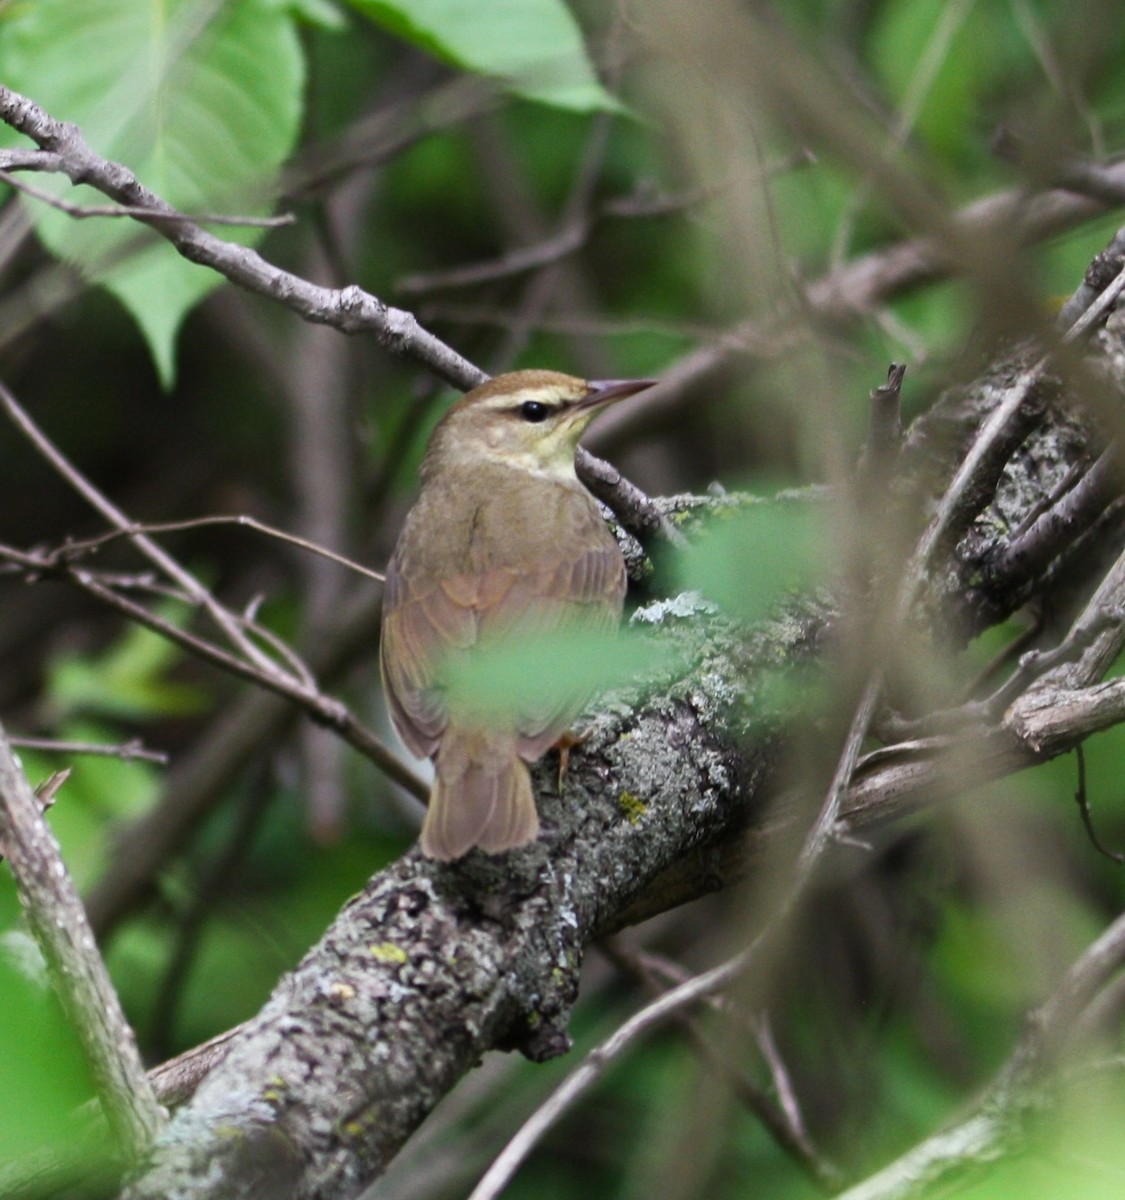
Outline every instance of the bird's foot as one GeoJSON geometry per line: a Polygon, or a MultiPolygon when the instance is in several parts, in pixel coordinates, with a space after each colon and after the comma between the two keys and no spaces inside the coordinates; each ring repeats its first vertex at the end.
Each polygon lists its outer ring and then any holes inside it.
{"type": "Polygon", "coordinates": [[[558,788],[561,793],[568,769],[570,752],[574,747],[582,744],[589,735],[589,730],[571,730],[564,733],[554,744],[554,748],[558,750],[559,756],[558,788]]]}

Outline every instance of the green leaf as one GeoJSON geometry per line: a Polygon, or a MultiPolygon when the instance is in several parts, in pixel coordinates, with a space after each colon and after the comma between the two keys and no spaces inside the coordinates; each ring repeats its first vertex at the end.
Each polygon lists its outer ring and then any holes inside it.
{"type": "Polygon", "coordinates": [[[600,633],[566,629],[545,634],[518,630],[493,645],[475,647],[471,653],[451,656],[444,665],[442,680],[451,707],[475,713],[486,722],[503,728],[517,715],[546,715],[557,710],[574,711],[597,693],[613,687],[635,683],[667,669],[674,650],[633,631],[600,633]]]}
{"type": "Polygon", "coordinates": [[[762,502],[716,516],[705,535],[696,539],[678,559],[677,579],[679,588],[698,590],[732,616],[752,620],[765,616],[789,591],[811,587],[826,557],[817,518],[806,503],[762,502]]]}
{"type": "MultiPolygon", "coordinates": [[[[141,719],[163,716],[180,716],[199,711],[205,701],[204,693],[194,686],[167,681],[165,674],[181,661],[184,652],[151,629],[136,626],[128,628],[119,641],[98,657],[77,654],[63,657],[52,666],[47,690],[52,704],[58,713],[91,712],[141,719]]],[[[183,624],[189,615],[184,606],[168,604],[157,610],[165,619],[183,624]]]]}
{"type": "Polygon", "coordinates": [[[581,112],[597,110],[621,111],[621,105],[599,84],[584,47],[581,32],[569,9],[559,0],[492,0],[488,3],[474,3],[463,0],[349,0],[358,11],[425,52],[468,71],[503,79],[514,92],[534,101],[581,112]]]}
{"type": "Polygon", "coordinates": [[[348,20],[338,6],[330,0],[262,0],[268,7],[288,10],[309,25],[331,32],[342,32],[348,28],[348,20]]]}
{"type": "MultiPolygon", "coordinates": [[[[149,188],[182,212],[257,216],[269,210],[270,182],[294,144],[301,119],[304,63],[291,12],[268,0],[86,0],[77,9],[71,0],[40,0],[7,8],[0,26],[0,70],[7,85],[30,96],[55,117],[75,122],[96,154],[127,164],[149,188]]],[[[111,290],[123,302],[143,330],[165,386],[173,382],[175,337],[185,316],[200,299],[223,282],[218,274],[185,261],[159,238],[127,219],[77,219],[30,200],[28,206],[40,237],[50,250],[111,290]]],[[[60,176],[39,182],[72,204],[105,205],[105,197],[86,187],[73,188],[60,176]]],[[[258,241],[263,231],[223,226],[221,235],[247,245],[258,241]]]]}
{"type": "Polygon", "coordinates": [[[84,1126],[74,1110],[93,1095],[92,1083],[76,1036],[38,970],[29,972],[25,960],[37,958],[34,947],[22,945],[21,935],[10,931],[0,939],[0,1010],[3,1014],[5,1051],[0,1057],[0,1163],[11,1164],[24,1155],[47,1151],[61,1159],[55,1166],[83,1175],[85,1182],[106,1169],[111,1148],[87,1122],[84,1126]]]}

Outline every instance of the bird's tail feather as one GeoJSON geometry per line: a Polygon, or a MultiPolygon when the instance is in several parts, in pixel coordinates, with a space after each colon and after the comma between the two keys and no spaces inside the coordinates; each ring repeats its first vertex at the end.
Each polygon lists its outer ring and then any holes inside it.
{"type": "Polygon", "coordinates": [[[448,861],[459,857],[477,847],[489,853],[498,853],[535,841],[540,827],[528,768],[516,751],[513,737],[477,731],[461,731],[451,727],[446,730],[436,761],[436,776],[421,836],[422,853],[431,858],[448,861]]]}

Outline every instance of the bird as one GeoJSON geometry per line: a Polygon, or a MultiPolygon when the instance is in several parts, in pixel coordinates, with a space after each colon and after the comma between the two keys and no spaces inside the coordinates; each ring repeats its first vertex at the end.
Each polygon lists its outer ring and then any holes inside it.
{"type": "Polygon", "coordinates": [[[502,374],[472,389],[448,410],[433,431],[421,464],[421,489],[407,515],[385,573],[380,654],[381,675],[392,721],[403,742],[418,757],[434,761],[434,779],[420,838],[423,855],[450,862],[476,848],[495,855],[536,841],[540,827],[528,766],[565,739],[588,696],[545,687],[539,699],[483,705],[467,698],[454,682],[458,669],[471,673],[489,649],[521,637],[616,629],[620,622],[627,582],[623,555],[594,498],[576,477],[575,458],[580,436],[594,417],[609,405],[655,385],[654,379],[588,381],[555,371],[530,369],[502,374]]]}

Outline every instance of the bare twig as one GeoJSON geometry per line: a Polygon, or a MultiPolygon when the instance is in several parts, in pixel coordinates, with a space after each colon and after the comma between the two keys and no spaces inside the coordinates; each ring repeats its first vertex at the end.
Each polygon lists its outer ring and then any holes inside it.
{"type": "Polygon", "coordinates": [[[0,545],[0,555],[34,573],[50,574],[71,583],[128,618],[150,629],[199,657],[239,677],[295,702],[314,719],[334,730],[347,742],[373,761],[393,780],[412,794],[424,799],[429,793],[429,786],[409,768],[340,701],[326,695],[312,684],[274,669],[262,669],[183,629],[116,591],[93,572],[74,566],[60,566],[46,557],[42,558],[0,545]]]}
{"type": "Polygon", "coordinates": [[[398,281],[396,289],[400,294],[412,296],[438,290],[462,288],[502,279],[534,270],[553,264],[580,249],[587,242],[593,223],[592,218],[587,216],[564,228],[550,238],[531,246],[514,249],[496,259],[433,272],[418,273],[404,277],[398,281]]]}
{"type": "Polygon", "coordinates": [[[581,479],[595,496],[609,506],[620,519],[623,526],[643,542],[647,542],[655,535],[677,549],[687,545],[684,537],[648,496],[623,476],[610,464],[599,459],[580,447],[576,456],[576,469],[581,479]]]}
{"type": "MultiPolygon", "coordinates": [[[[80,472],[50,440],[4,385],[0,382],[0,406],[19,430],[58,474],[99,513],[123,532],[134,523],[80,472]]],[[[276,666],[245,634],[239,624],[205,587],[167,553],[143,534],[131,534],[131,540],[141,552],[191,597],[193,602],[203,607],[234,646],[263,672],[277,671],[276,666]]]]}
{"type": "Polygon", "coordinates": [[[981,485],[981,477],[996,478],[1023,435],[1023,430],[1016,426],[1015,417],[1041,384],[1046,360],[1042,359],[1023,371],[1007,390],[982,427],[943,495],[936,511],[924,531],[906,580],[904,594],[913,597],[913,589],[920,585],[922,574],[937,547],[944,542],[953,543],[977,514],[985,489],[981,485]]]}
{"type": "Polygon", "coordinates": [[[1035,1091],[1049,1069],[1054,1066],[1060,1049],[1079,1025],[1078,1018],[1125,960],[1125,915],[1121,916],[1073,963],[1050,998],[1029,1016],[1023,1036],[1009,1059],[966,1118],[927,1139],[876,1174],[840,1194],[836,1200],[911,1200],[938,1192],[955,1177],[961,1183],[969,1172],[983,1173],[1018,1143],[1036,1111],[1035,1091]]]}
{"type": "Polygon", "coordinates": [[[1084,279],[1060,311],[1058,318],[1059,325],[1064,328],[1073,322],[1089,305],[1121,267],[1125,259],[1125,228],[1120,228],[1105,249],[1095,257],[1085,273],[1084,279]]]}
{"type": "Polygon", "coordinates": [[[138,1161],[165,1120],[137,1053],[134,1038],[97,950],[81,903],[28,782],[19,768],[3,732],[0,728],[0,838],[30,924],[51,971],[53,982],[78,1034],[91,1067],[105,1116],[128,1161],[138,1161]]]}
{"type": "Polygon", "coordinates": [[[61,577],[71,579],[84,590],[125,615],[223,669],[298,703],[310,716],[333,729],[351,745],[373,761],[394,781],[420,799],[429,796],[429,787],[392,751],[351,713],[343,703],[276,671],[264,671],[192,635],[106,587],[89,572],[71,567],[61,577]]]}
{"type": "MultiPolygon", "coordinates": [[[[156,805],[117,830],[106,868],[86,898],[91,925],[103,937],[146,892],[163,864],[178,851],[262,745],[281,737],[301,710],[287,697],[256,688],[244,690],[213,716],[194,744],[178,757],[169,772],[156,805]]],[[[370,644],[378,622],[378,596],[364,584],[358,592],[344,597],[323,627],[308,635],[299,648],[316,678],[334,678],[370,644]]]]}
{"type": "Polygon", "coordinates": [[[584,315],[569,311],[540,313],[530,320],[527,314],[511,306],[501,307],[484,304],[463,304],[433,301],[419,309],[424,318],[475,326],[487,326],[505,330],[516,329],[529,325],[539,331],[559,334],[570,337],[591,337],[605,338],[653,335],[720,345],[731,336],[729,330],[697,321],[685,320],[669,320],[647,316],[618,316],[584,315]]]}
{"type": "Polygon", "coordinates": [[[1080,339],[1091,330],[1094,325],[1105,316],[1125,290],[1125,269],[1123,267],[1113,279],[1096,297],[1066,331],[1063,338],[1064,343],[1072,343],[1080,339]]]}
{"type": "Polygon", "coordinates": [[[638,1011],[585,1059],[529,1118],[496,1158],[467,1200],[496,1200],[536,1144],[601,1076],[609,1066],[637,1041],[680,1014],[727,987],[736,979],[748,963],[751,947],[724,963],[671,989],[638,1011]]]}
{"type": "Polygon", "coordinates": [[[170,214],[141,206],[121,205],[84,206],[72,204],[47,191],[18,178],[8,170],[0,169],[0,180],[19,191],[52,207],[76,219],[103,218],[158,218],[192,223],[273,229],[296,224],[296,216],[290,213],[269,217],[243,216],[212,213],[190,214],[170,214]]]}
{"type": "Polygon", "coordinates": [[[989,568],[989,576],[1010,590],[1035,577],[1074,540],[1078,533],[1089,527],[1114,499],[1120,488],[1121,469],[1118,462],[1119,448],[1114,443],[1105,449],[1085,475],[1045,511],[1039,514],[1026,529],[1013,535],[1004,552],[989,568]]]}
{"type": "Polygon", "coordinates": [[[118,745],[46,738],[13,736],[9,738],[9,744],[14,747],[42,752],[82,756],[114,757],[126,762],[135,761],[146,761],[165,766],[168,761],[168,753],[147,748],[137,739],[118,745]]]}
{"type": "MultiPolygon", "coordinates": [[[[517,247],[495,258],[457,267],[405,276],[396,283],[396,290],[405,295],[417,295],[439,290],[453,290],[497,281],[554,264],[579,250],[586,244],[595,225],[605,218],[658,218],[680,213],[721,195],[726,189],[726,185],[713,185],[674,195],[641,193],[610,198],[574,218],[549,237],[528,246],[517,247]]],[[[754,178],[764,179],[808,165],[816,160],[809,150],[798,150],[791,155],[768,166],[754,178]]]]}
{"type": "Polygon", "coordinates": [[[226,1056],[231,1042],[245,1029],[246,1025],[242,1023],[190,1049],[150,1070],[149,1076],[156,1094],[161,1103],[171,1108],[178,1107],[188,1100],[204,1077],[226,1056]]]}
{"type": "Polygon", "coordinates": [[[127,167],[98,156],[88,146],[77,127],[54,119],[32,100],[0,86],[0,119],[34,141],[41,149],[57,157],[59,167],[75,184],[86,183],[120,204],[138,207],[157,215],[137,218],[167,240],[187,259],[216,270],[238,286],[283,303],[308,320],[331,325],[347,333],[372,332],[387,349],[422,362],[447,382],[466,389],[483,381],[484,373],[420,326],[412,314],[390,307],[355,285],[339,289],[320,287],[268,263],[256,251],[221,239],[191,223],[139,181],[127,167]]]}
{"type": "Polygon", "coordinates": [[[69,541],[50,555],[60,562],[71,561],[122,538],[171,532],[176,532],[214,526],[235,525],[254,530],[267,536],[307,551],[379,582],[384,582],[384,575],[312,541],[269,525],[247,515],[212,515],[170,522],[134,523],[99,536],[78,541],[69,541]]]}
{"type": "Polygon", "coordinates": [[[41,150],[3,149],[0,153],[0,170],[9,171],[34,171],[48,173],[59,173],[64,169],[61,155],[41,150]]]}
{"type": "Polygon", "coordinates": [[[873,390],[870,395],[869,427],[865,458],[869,468],[879,477],[885,474],[886,469],[900,448],[903,429],[901,411],[901,390],[906,368],[903,364],[892,363],[889,368],[886,383],[873,390]]]}
{"type": "MultiPolygon", "coordinates": [[[[815,1182],[827,1190],[838,1188],[842,1180],[837,1168],[820,1154],[809,1137],[787,1072],[771,1036],[768,1021],[743,1021],[750,1027],[766,1061],[781,1102],[776,1105],[766,1092],[722,1054],[697,1020],[688,1013],[681,1013],[675,1018],[696,1051],[729,1085],[739,1101],[758,1117],[779,1146],[797,1162],[815,1182]]],[[[641,980],[654,993],[662,992],[662,980],[670,978],[679,983],[691,978],[687,972],[657,956],[630,949],[615,939],[608,939],[602,943],[603,951],[615,965],[641,980]]],[[[711,1005],[729,1017],[734,1016],[731,1006],[711,997],[711,1005]]]]}
{"type": "Polygon", "coordinates": [[[1111,850],[1102,843],[1094,826],[1088,799],[1085,754],[1082,744],[1077,744],[1075,749],[1078,777],[1075,798],[1088,838],[1096,850],[1111,861],[1119,865],[1125,864],[1125,854],[1111,850]]]}

